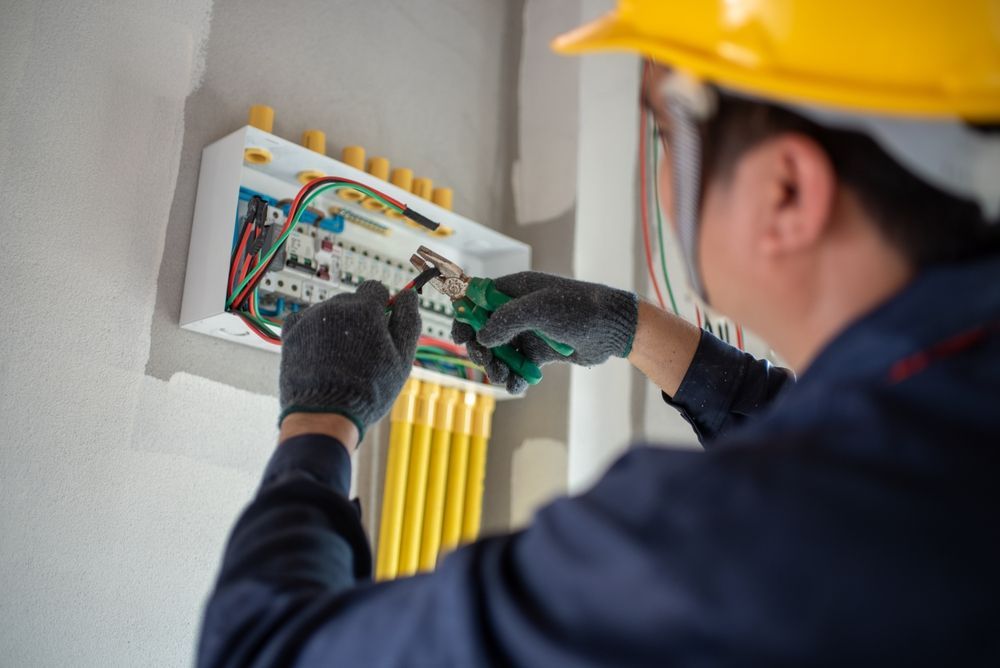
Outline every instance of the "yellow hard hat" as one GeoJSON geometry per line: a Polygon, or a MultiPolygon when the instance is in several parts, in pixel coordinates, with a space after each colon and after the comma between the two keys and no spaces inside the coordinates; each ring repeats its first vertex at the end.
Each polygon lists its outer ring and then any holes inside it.
{"type": "Polygon", "coordinates": [[[555,39],[553,49],[568,54],[605,50],[631,50],[722,86],[773,99],[892,115],[960,118],[972,122],[1000,121],[1000,0],[620,0],[616,11],[555,39]]]}

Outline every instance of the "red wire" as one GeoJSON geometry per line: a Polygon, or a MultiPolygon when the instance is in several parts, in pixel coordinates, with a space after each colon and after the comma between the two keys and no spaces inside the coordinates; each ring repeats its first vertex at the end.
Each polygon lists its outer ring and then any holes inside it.
{"type": "Polygon", "coordinates": [[[467,356],[467,351],[464,345],[458,345],[451,342],[424,335],[419,337],[418,344],[421,345],[427,345],[440,348],[449,352],[462,356],[467,356]]]}
{"type": "MultiPolygon", "coordinates": [[[[288,230],[295,213],[298,209],[305,195],[311,191],[315,186],[325,183],[343,183],[361,186],[374,192],[387,201],[401,209],[405,209],[406,205],[381,191],[361,182],[355,180],[331,176],[327,176],[314,179],[303,186],[296,195],[292,202],[284,225],[281,231],[276,237],[280,238],[288,230]]],[[[253,289],[255,281],[251,281],[241,292],[233,303],[235,305],[243,301],[246,297],[248,292],[253,289]]],[[[265,269],[265,266],[258,266],[251,274],[254,278],[265,269]]]]}
{"type": "MultiPolygon", "coordinates": [[[[640,195],[641,203],[641,223],[647,268],[660,308],[666,311],[666,305],[661,293],[654,268],[649,230],[648,191],[646,161],[646,154],[647,124],[648,114],[640,100],[639,147],[640,195]]],[[[640,95],[646,88],[650,66],[648,61],[644,66],[640,95]]]]}
{"type": "Polygon", "coordinates": [[[263,332],[251,321],[241,314],[238,314],[250,330],[251,331],[260,338],[269,343],[280,345],[280,339],[275,338],[263,332]]]}
{"type": "MultiPolygon", "coordinates": [[[[243,266],[239,274],[238,280],[241,282],[245,279],[250,268],[251,263],[254,259],[249,255],[244,261],[243,266]]],[[[233,302],[232,307],[234,310],[239,308],[240,303],[247,298],[245,294],[238,300],[233,302]]]]}
{"type": "Polygon", "coordinates": [[[229,290],[230,294],[235,284],[236,271],[240,256],[242,255],[249,237],[248,233],[253,225],[248,222],[241,234],[240,241],[233,259],[232,265],[230,270],[229,283],[229,290]]]}
{"type": "MultiPolygon", "coordinates": [[[[338,177],[320,177],[309,182],[300,189],[293,200],[284,224],[281,231],[276,238],[280,238],[289,228],[292,220],[305,194],[310,191],[313,186],[321,183],[330,181],[341,182],[347,182],[362,185],[355,181],[347,179],[341,179],[338,177]]],[[[236,306],[246,298],[247,294],[253,287],[253,281],[251,281],[241,292],[237,298],[233,303],[234,308],[236,306]]],[[[264,267],[259,267],[253,272],[256,273],[262,271],[264,267]]],[[[245,275],[240,281],[246,279],[245,275]]]]}
{"type": "MultiPolygon", "coordinates": [[[[646,169],[646,141],[648,114],[640,101],[640,123],[639,156],[640,180],[641,217],[644,247],[648,273],[661,308],[666,310],[666,306],[660,290],[654,268],[649,230],[648,197],[648,189],[646,169]]],[[[650,65],[647,61],[644,65],[642,80],[642,90],[644,91],[648,82],[650,65]]],[[[740,349],[744,348],[742,327],[737,323],[736,329],[738,345],[740,349]]],[[[700,308],[695,304],[695,312],[697,325],[700,329],[703,325],[703,320],[700,308]]]]}
{"type": "Polygon", "coordinates": [[[405,285],[395,294],[391,296],[387,302],[387,307],[392,307],[395,303],[400,294],[406,291],[414,288],[416,284],[416,279],[410,281],[405,285]]]}
{"type": "Polygon", "coordinates": [[[347,183],[361,186],[377,194],[384,199],[401,209],[407,208],[405,204],[377,189],[367,184],[355,180],[339,177],[325,176],[327,177],[320,177],[309,182],[304,186],[302,190],[308,189],[315,185],[325,182],[330,182],[347,183]]]}
{"type": "MultiPolygon", "coordinates": [[[[325,183],[343,183],[361,186],[374,192],[384,199],[400,209],[405,209],[406,205],[394,198],[364,183],[348,178],[327,176],[314,179],[303,186],[292,201],[285,223],[281,231],[277,236],[279,238],[286,233],[305,195],[318,185],[325,183]]],[[[249,236],[244,229],[230,272],[229,283],[229,294],[238,282],[242,282],[249,276],[256,278],[265,269],[266,265],[257,266],[250,271],[250,263],[253,257],[247,257],[243,264],[242,270],[238,281],[235,278],[237,262],[245,247],[249,236]]],[[[233,310],[237,310],[239,306],[248,296],[255,287],[255,280],[251,280],[232,303],[233,310]]],[[[251,331],[264,340],[276,344],[281,342],[259,330],[252,322],[244,319],[251,331]]],[[[258,318],[252,299],[248,306],[251,314],[258,318]]],[[[415,285],[412,281],[404,289],[410,289],[415,285]]],[[[390,305],[395,299],[390,299],[390,305]]]]}

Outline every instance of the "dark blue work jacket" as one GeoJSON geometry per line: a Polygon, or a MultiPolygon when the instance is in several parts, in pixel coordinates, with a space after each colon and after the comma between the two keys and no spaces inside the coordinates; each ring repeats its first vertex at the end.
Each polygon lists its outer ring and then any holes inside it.
{"type": "Polygon", "coordinates": [[[205,616],[198,658],[201,666],[605,666],[1000,665],[1000,258],[925,272],[900,294],[848,327],[823,351],[797,383],[777,392],[786,375],[704,334],[694,363],[674,400],[709,446],[702,452],[639,446],[631,448],[588,493],[546,506],[525,531],[481,540],[448,556],[433,574],[372,585],[369,549],[355,510],[347,498],[350,460],[338,442],[318,435],[293,438],[276,449],[257,495],[235,526],[205,616]]]}

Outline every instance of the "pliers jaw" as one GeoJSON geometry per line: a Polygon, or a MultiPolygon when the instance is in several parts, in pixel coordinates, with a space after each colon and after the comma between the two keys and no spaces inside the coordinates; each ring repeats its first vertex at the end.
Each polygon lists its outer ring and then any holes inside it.
{"type": "Polygon", "coordinates": [[[427,282],[431,286],[454,301],[465,296],[469,278],[460,266],[424,246],[420,246],[410,260],[412,265],[422,272],[435,268],[441,274],[427,282]]]}

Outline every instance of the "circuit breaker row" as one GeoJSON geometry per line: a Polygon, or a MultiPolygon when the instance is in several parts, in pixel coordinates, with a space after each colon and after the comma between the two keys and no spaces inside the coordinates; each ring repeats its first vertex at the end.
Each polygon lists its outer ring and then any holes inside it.
{"type": "MultiPolygon", "coordinates": [[[[263,316],[280,319],[307,306],[320,302],[338,293],[352,291],[365,280],[378,280],[393,293],[403,288],[417,273],[407,258],[395,258],[375,249],[348,239],[344,235],[313,224],[299,223],[291,232],[284,246],[275,257],[259,286],[260,306],[263,316]]],[[[449,299],[431,288],[423,292],[420,303],[425,335],[446,339],[450,333],[453,311],[449,299]]],[[[268,218],[277,229],[283,227],[285,220],[283,211],[269,206],[268,218]]]]}

